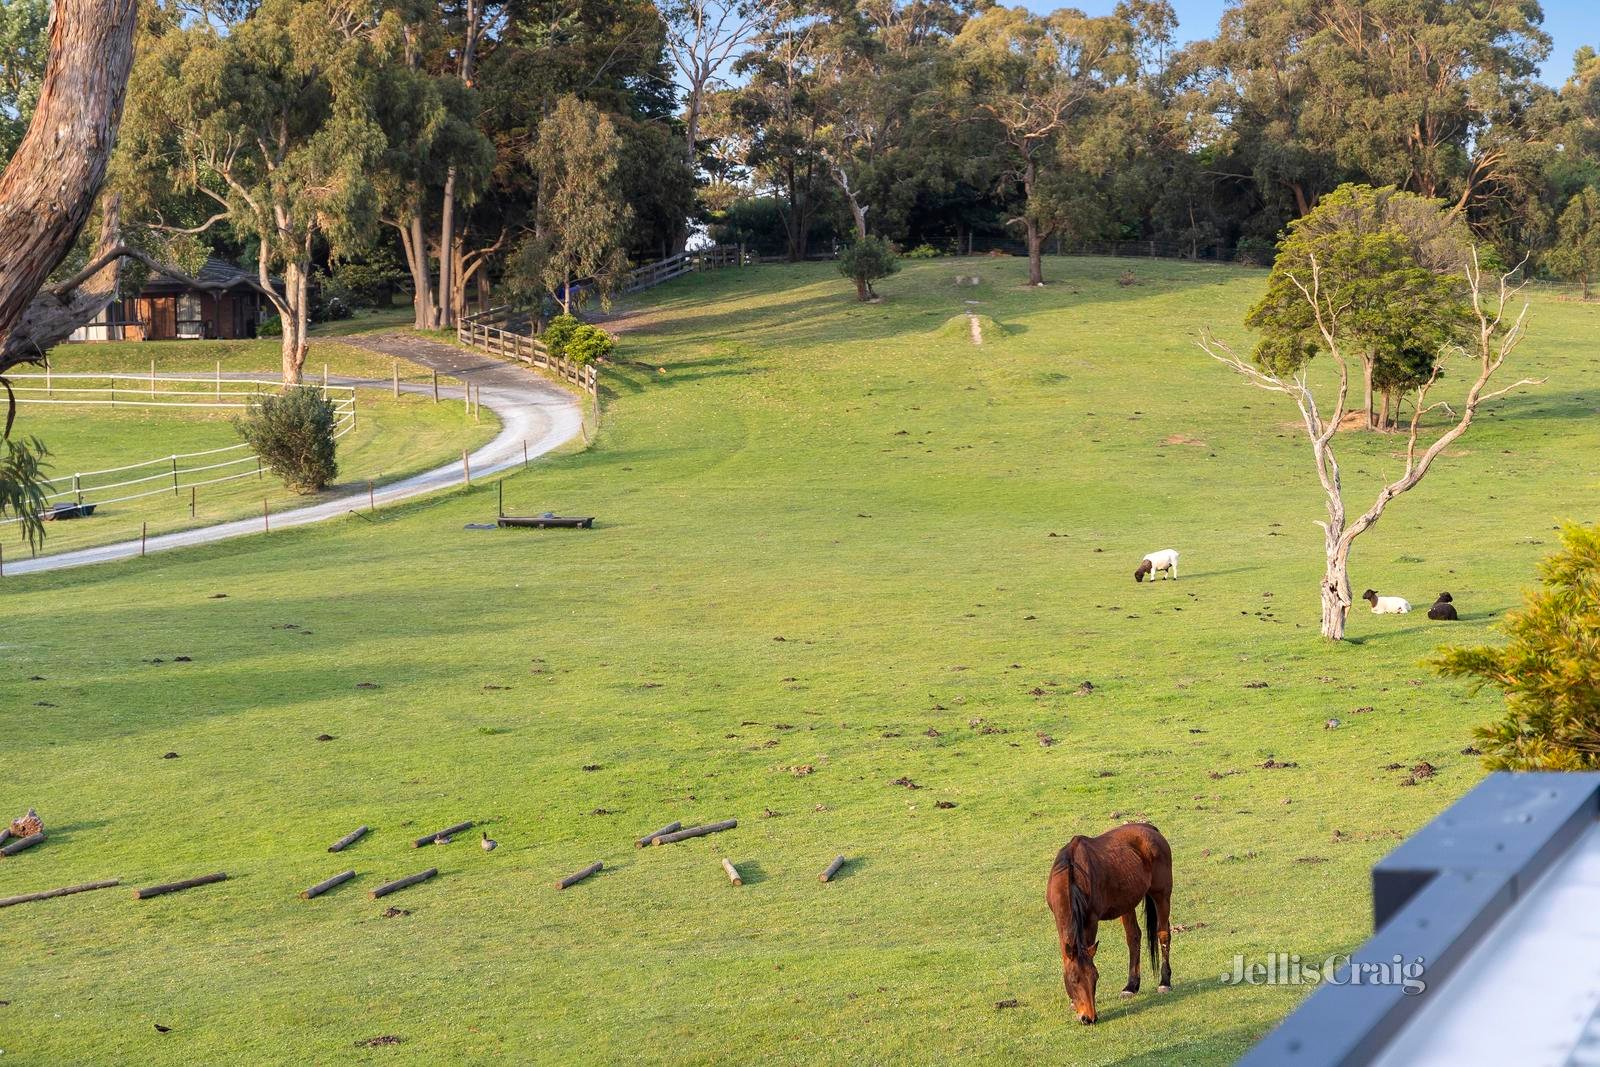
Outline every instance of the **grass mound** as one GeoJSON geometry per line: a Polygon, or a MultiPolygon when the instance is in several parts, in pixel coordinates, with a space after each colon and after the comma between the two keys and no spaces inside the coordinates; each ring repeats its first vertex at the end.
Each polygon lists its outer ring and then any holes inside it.
{"type": "Polygon", "coordinates": [[[934,336],[941,340],[971,343],[978,343],[973,335],[973,324],[975,319],[982,344],[992,343],[1010,336],[1010,331],[990,316],[982,313],[972,314],[963,313],[951,317],[933,332],[934,336]]]}

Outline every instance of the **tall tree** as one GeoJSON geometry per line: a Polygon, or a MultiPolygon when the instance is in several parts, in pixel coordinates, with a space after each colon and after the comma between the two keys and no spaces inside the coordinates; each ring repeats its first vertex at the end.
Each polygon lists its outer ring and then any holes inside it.
{"type": "Polygon", "coordinates": [[[1393,227],[1374,233],[1332,231],[1322,236],[1305,260],[1306,273],[1284,270],[1285,279],[1305,304],[1320,352],[1334,364],[1338,379],[1332,403],[1319,402],[1307,371],[1307,342],[1292,331],[1257,352],[1254,361],[1239,356],[1231,346],[1206,333],[1200,347],[1258,388],[1287,395],[1295,403],[1311,448],[1314,467],[1325,496],[1324,547],[1325,567],[1320,590],[1322,609],[1321,634],[1331,640],[1342,640],[1352,599],[1347,567],[1354,541],[1377,523],[1391,503],[1423,480],[1437,458],[1469,429],[1481,404],[1534,381],[1525,379],[1492,391],[1488,385],[1525,336],[1526,303],[1516,306],[1520,288],[1504,276],[1487,279],[1475,249],[1462,272],[1471,317],[1470,340],[1466,347],[1449,346],[1427,353],[1428,376],[1414,388],[1401,474],[1381,487],[1371,505],[1353,517],[1348,516],[1334,442],[1348,408],[1353,350],[1364,343],[1365,320],[1373,309],[1349,305],[1347,290],[1323,272],[1336,276],[1353,261],[1375,257],[1395,265],[1390,279],[1409,282],[1393,292],[1391,318],[1432,314],[1433,273],[1415,262],[1407,235],[1393,227]],[[1472,376],[1456,408],[1429,399],[1451,359],[1459,356],[1472,376]],[[1447,412],[1442,428],[1427,426],[1430,415],[1447,412]],[[1408,313],[1410,303],[1418,293],[1425,295],[1421,305],[1408,313]],[[1437,431],[1431,442],[1423,442],[1424,430],[1437,431]]]}
{"type": "Polygon", "coordinates": [[[1246,317],[1246,325],[1264,332],[1255,354],[1258,363],[1291,375],[1324,346],[1314,307],[1305,301],[1300,284],[1317,267],[1322,289],[1331,303],[1342,308],[1343,347],[1362,366],[1362,405],[1368,429],[1384,429],[1388,405],[1375,407],[1376,391],[1403,389],[1427,378],[1432,353],[1455,341],[1469,323],[1461,267],[1470,258],[1472,242],[1465,224],[1440,209],[1441,202],[1386,188],[1346,185],[1325,196],[1311,214],[1294,221],[1280,246],[1266,292],[1246,317]]]}
{"type": "Polygon", "coordinates": [[[781,207],[789,258],[798,261],[807,257],[813,225],[821,212],[828,184],[826,163],[820,150],[819,123],[811,98],[815,90],[816,49],[823,32],[822,20],[800,0],[775,0],[753,46],[737,63],[734,70],[748,79],[734,102],[733,113],[747,140],[746,162],[758,190],[775,192],[781,207]]]}
{"type": "Polygon", "coordinates": [[[1005,153],[1004,183],[1020,192],[1019,213],[1010,221],[1023,229],[1028,251],[1030,284],[1043,285],[1042,244],[1066,221],[1062,209],[1068,200],[1056,194],[1053,182],[1066,140],[1081,131],[1075,128],[1096,99],[1111,85],[1136,76],[1138,68],[1134,29],[1119,8],[1119,15],[1092,19],[1071,8],[1038,17],[1021,8],[993,7],[968,22],[957,40],[966,62],[968,80],[978,112],[992,123],[1005,153]]]}
{"type": "Polygon", "coordinates": [[[554,294],[569,315],[576,304],[578,283],[594,286],[604,301],[627,266],[624,229],[631,213],[620,197],[616,180],[621,142],[612,120],[594,105],[569,96],[562,99],[541,127],[539,140],[530,160],[538,173],[540,189],[537,230],[521,251],[521,270],[527,280],[554,294]]]}
{"type": "Polygon", "coordinates": [[[136,68],[125,137],[128,160],[120,185],[125,204],[148,219],[156,232],[191,236],[225,224],[237,238],[253,240],[257,247],[257,287],[282,317],[282,378],[298,383],[306,355],[312,254],[319,238],[337,255],[364,247],[376,223],[377,196],[372,179],[386,146],[374,97],[387,56],[400,40],[399,20],[350,0],[266,0],[247,18],[231,28],[175,16],[151,36],[136,68]],[[195,227],[171,223],[163,212],[176,196],[208,201],[211,215],[195,227]],[[281,268],[282,286],[271,275],[281,268]]]}
{"type": "Polygon", "coordinates": [[[718,80],[744,47],[756,38],[768,14],[766,0],[666,0],[659,7],[665,24],[667,51],[686,89],[684,104],[684,134],[687,159],[694,161],[699,152],[700,121],[705,109],[707,94],[717,88],[718,80]]]}
{"type": "Polygon", "coordinates": [[[1559,221],[1556,241],[1546,257],[1547,266],[1560,277],[1580,283],[1583,300],[1589,300],[1591,280],[1600,275],[1600,190],[1587,185],[1571,198],[1559,221]]]}
{"type": "Polygon", "coordinates": [[[7,402],[0,459],[0,513],[16,514],[31,545],[42,538],[39,442],[14,440],[15,400],[3,373],[20,363],[39,361],[48,342],[23,326],[45,280],[69,254],[96,200],[117,135],[133,53],[137,9],[133,0],[55,0],[50,27],[50,46],[31,121],[0,177],[0,270],[0,384],[6,388],[7,402]]]}

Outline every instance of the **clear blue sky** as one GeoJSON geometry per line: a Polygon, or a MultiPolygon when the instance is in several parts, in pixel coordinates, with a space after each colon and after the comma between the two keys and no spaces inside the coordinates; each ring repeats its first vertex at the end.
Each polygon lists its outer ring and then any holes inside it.
{"type": "MultiPolygon", "coordinates": [[[[1560,86],[1571,73],[1573,53],[1585,44],[1600,48],[1600,19],[1597,15],[1595,0],[1543,0],[1544,29],[1553,39],[1552,49],[1542,71],[1543,81],[1553,86],[1560,86]]],[[[1178,39],[1181,43],[1212,36],[1226,5],[1225,0],[1171,0],[1180,20],[1178,39]]],[[[1110,14],[1117,0],[1020,0],[1028,9],[1042,12],[1065,6],[1076,7],[1092,15],[1110,14]]],[[[1019,0],[1001,0],[1011,5],[1019,0]]]]}

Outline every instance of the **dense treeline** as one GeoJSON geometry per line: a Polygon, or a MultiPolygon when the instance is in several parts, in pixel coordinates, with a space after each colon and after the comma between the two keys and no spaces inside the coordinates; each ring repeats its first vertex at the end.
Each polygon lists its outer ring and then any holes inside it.
{"type": "MultiPolygon", "coordinates": [[[[961,0],[233,0],[207,5],[148,0],[114,178],[130,238],[180,264],[216,249],[252,262],[276,281],[287,369],[304,357],[304,324],[320,291],[383,292],[395,281],[413,294],[418,327],[446,327],[492,289],[567,303],[580,279],[602,292],[629,262],[659,258],[705,236],[792,258],[829,253],[870,234],[905,249],[983,249],[1004,241],[1030,253],[1036,282],[1050,247],[1102,241],[1142,241],[1169,253],[1268,262],[1285,227],[1342,184],[1355,181],[1438,199],[1483,242],[1586,285],[1600,268],[1600,57],[1585,47],[1559,89],[1536,78],[1551,48],[1533,0],[1234,0],[1212,37],[1178,48],[1176,18],[1167,0],[1125,0],[1104,18],[1065,8],[1046,14],[961,0]]],[[[36,93],[45,29],[43,0],[7,0],[0,8],[0,151],[8,151],[36,93]]]]}

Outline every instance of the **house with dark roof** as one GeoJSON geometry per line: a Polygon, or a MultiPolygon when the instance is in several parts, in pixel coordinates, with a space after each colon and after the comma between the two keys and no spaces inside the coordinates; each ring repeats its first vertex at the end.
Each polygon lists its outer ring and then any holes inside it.
{"type": "Polygon", "coordinates": [[[115,301],[93,321],[77,329],[69,339],[80,342],[197,339],[230,339],[255,337],[266,300],[255,286],[255,274],[216,256],[209,257],[194,279],[219,288],[196,288],[168,276],[152,273],[137,295],[115,301]]]}

